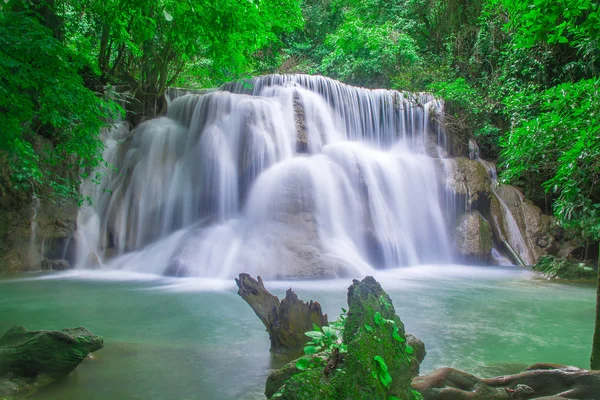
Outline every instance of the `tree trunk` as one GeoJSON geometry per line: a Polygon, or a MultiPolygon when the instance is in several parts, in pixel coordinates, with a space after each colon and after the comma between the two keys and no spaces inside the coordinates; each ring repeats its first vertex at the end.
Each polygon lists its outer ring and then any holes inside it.
{"type": "Polygon", "coordinates": [[[596,316],[594,334],[592,347],[591,362],[591,370],[600,370],[600,257],[599,255],[598,264],[598,279],[597,288],[596,311],[596,316]]]}
{"type": "Polygon", "coordinates": [[[313,325],[320,327],[328,325],[327,316],[323,314],[319,303],[311,301],[307,303],[300,300],[290,288],[286,293],[286,297],[280,302],[278,298],[266,290],[260,276],[255,279],[243,272],[235,281],[239,288],[238,293],[251,307],[266,327],[271,341],[271,352],[278,354],[287,354],[295,357],[301,355],[304,346],[310,339],[304,333],[313,330],[313,325]]]}

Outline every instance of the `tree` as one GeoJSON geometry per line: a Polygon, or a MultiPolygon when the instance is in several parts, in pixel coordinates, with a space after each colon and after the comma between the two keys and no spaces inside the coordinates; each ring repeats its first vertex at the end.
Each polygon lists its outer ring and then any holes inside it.
{"type": "Polygon", "coordinates": [[[302,26],[300,0],[215,0],[161,0],[152,2],[135,0],[5,0],[0,7],[0,114],[5,122],[0,140],[1,159],[9,158],[16,186],[30,188],[35,185],[53,189],[58,196],[77,195],[79,179],[67,179],[63,173],[56,173],[56,165],[64,163],[75,177],[79,171],[90,171],[104,162],[101,157],[102,143],[99,139],[99,131],[119,110],[118,105],[103,96],[107,85],[119,85],[131,91],[135,99],[126,104],[128,111],[138,113],[138,118],[157,115],[161,110],[155,106],[162,99],[168,86],[182,84],[193,86],[213,85],[227,79],[234,79],[252,71],[255,52],[278,40],[280,34],[302,26]],[[42,149],[34,145],[39,134],[45,137],[53,144],[42,149]]]}
{"type": "Polygon", "coordinates": [[[156,2],[137,0],[91,0],[75,1],[65,0],[60,8],[61,15],[65,18],[70,46],[88,48],[95,57],[94,67],[104,80],[126,82],[134,85],[134,91],[143,90],[161,97],[167,87],[194,76],[201,78],[200,83],[234,78],[246,72],[252,63],[252,56],[260,49],[277,40],[278,34],[300,27],[302,23],[299,0],[274,1],[194,0],[163,0],[156,2]]]}
{"type": "MultiPolygon", "coordinates": [[[[514,180],[527,173],[543,172],[548,178],[542,186],[555,197],[554,212],[564,226],[574,228],[590,240],[600,241],[600,80],[597,75],[597,67],[600,61],[600,42],[597,37],[600,29],[599,4],[588,0],[521,0],[516,1],[504,1],[511,15],[511,25],[514,30],[513,43],[515,48],[530,49],[542,46],[575,60],[564,64],[548,76],[551,80],[547,89],[540,91],[522,91],[506,98],[508,102],[529,110],[514,121],[513,129],[503,138],[504,178],[514,180]]],[[[599,267],[595,329],[591,357],[591,369],[600,369],[600,271],[599,267]]]]}
{"type": "Polygon", "coordinates": [[[92,169],[102,163],[101,154],[102,144],[98,136],[101,128],[110,114],[118,111],[117,106],[87,89],[78,71],[82,64],[77,54],[73,53],[59,42],[52,31],[42,24],[38,13],[25,10],[17,12],[4,10],[0,14],[0,115],[3,122],[0,150],[9,157],[13,172],[13,180],[17,187],[41,186],[50,188],[60,196],[75,196],[77,192],[77,182],[70,181],[61,174],[56,173],[56,165],[63,163],[72,171],[92,169]],[[46,137],[54,146],[34,150],[33,141],[36,134],[46,137]]]}

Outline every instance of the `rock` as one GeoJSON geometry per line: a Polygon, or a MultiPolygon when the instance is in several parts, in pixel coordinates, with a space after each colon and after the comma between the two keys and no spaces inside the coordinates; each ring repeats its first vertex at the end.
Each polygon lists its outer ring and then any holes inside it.
{"type": "Polygon", "coordinates": [[[412,384],[413,388],[420,392],[425,400],[482,400],[531,399],[597,399],[600,392],[600,371],[589,371],[567,366],[554,366],[550,364],[537,364],[528,368],[520,374],[484,379],[450,368],[438,369],[427,375],[414,378],[412,384]]]}
{"type": "Polygon", "coordinates": [[[299,153],[308,153],[309,148],[308,137],[308,129],[306,125],[306,119],[301,97],[295,92],[293,99],[294,116],[296,133],[296,151],[299,153]]]}
{"type": "Polygon", "coordinates": [[[406,400],[415,398],[410,383],[415,371],[414,364],[424,357],[424,348],[421,342],[405,334],[404,327],[400,319],[396,314],[391,300],[374,278],[367,277],[361,282],[354,280],[348,291],[348,311],[342,335],[342,341],[347,349],[346,353],[330,350],[312,357],[314,366],[304,371],[298,371],[293,362],[282,369],[273,373],[268,379],[267,392],[271,399],[300,400],[343,399],[364,400],[396,398],[406,400]],[[327,356],[327,363],[318,362],[327,356]],[[409,341],[418,347],[414,349],[409,345],[409,341]],[[286,383],[278,388],[282,381],[286,383]]]}
{"type": "Polygon", "coordinates": [[[94,252],[90,252],[87,257],[86,262],[86,266],[93,269],[98,269],[101,265],[101,263],[98,257],[94,252]]]}
{"type": "MultiPolygon", "coordinates": [[[[55,259],[64,258],[64,245],[72,235],[76,228],[77,205],[75,201],[64,199],[56,201],[49,189],[42,189],[35,187],[24,189],[13,188],[10,176],[10,162],[4,155],[0,155],[0,273],[9,273],[41,270],[44,257],[55,259]],[[5,177],[4,172],[9,172],[5,177]]],[[[50,168],[51,172],[62,178],[71,179],[78,179],[78,173],[76,169],[66,167],[69,161],[65,161],[64,165],[60,165],[50,168]]],[[[49,154],[53,146],[51,142],[39,135],[35,135],[33,145],[37,154],[49,154]]]]}
{"type": "Polygon", "coordinates": [[[547,254],[556,241],[550,233],[555,223],[553,217],[543,215],[540,208],[531,203],[517,188],[509,185],[498,185],[494,190],[491,203],[491,222],[494,235],[499,242],[506,240],[527,266],[535,264],[540,257],[547,254]]]}
{"type": "Polygon", "coordinates": [[[15,397],[28,396],[42,387],[66,376],[78,366],[90,353],[103,348],[103,339],[82,327],[76,328],[68,328],[61,331],[30,331],[22,326],[15,326],[7,332],[0,340],[0,393],[0,397],[5,396],[15,397]]]}
{"type": "Polygon", "coordinates": [[[56,271],[62,271],[67,270],[72,268],[70,264],[67,260],[59,259],[55,259],[51,260],[48,260],[51,270],[56,271]]]}
{"type": "Polygon", "coordinates": [[[274,370],[268,377],[265,387],[265,394],[267,398],[271,398],[274,394],[278,392],[285,383],[287,381],[293,376],[297,374],[303,372],[296,367],[296,360],[293,361],[286,364],[286,365],[279,369],[274,370]]]}
{"type": "Polygon", "coordinates": [[[441,174],[438,175],[442,177],[442,185],[449,196],[454,197],[455,207],[454,212],[458,215],[469,210],[479,210],[484,211],[488,206],[488,200],[490,192],[491,180],[485,167],[477,161],[461,157],[454,159],[448,159],[440,160],[438,164],[441,174]]]}
{"type": "Polygon", "coordinates": [[[278,298],[266,290],[260,275],[257,281],[247,274],[242,273],[236,281],[237,286],[239,287],[238,294],[250,305],[267,329],[271,342],[271,352],[278,354],[287,354],[298,355],[302,350],[305,344],[309,339],[304,333],[313,330],[313,324],[320,327],[328,324],[327,316],[323,314],[319,303],[311,301],[307,303],[300,300],[290,288],[286,293],[286,297],[280,302],[278,298]]]}
{"type": "Polygon", "coordinates": [[[583,244],[582,243],[582,238],[579,237],[574,239],[561,241],[556,243],[556,250],[554,255],[560,258],[569,258],[575,250],[582,248],[583,244]]]}
{"type": "MultiPolygon", "coordinates": [[[[304,372],[297,368],[296,365],[297,360],[293,360],[282,367],[282,368],[274,370],[268,377],[265,387],[265,394],[267,398],[270,398],[281,389],[290,378],[295,375],[304,372]]],[[[324,353],[320,353],[313,356],[316,358],[320,358],[323,363],[327,362],[328,355],[324,353]]]]}
{"type": "Polygon", "coordinates": [[[467,262],[474,263],[484,263],[489,262],[492,248],[492,231],[490,225],[477,210],[473,212],[466,214],[460,217],[456,231],[455,238],[455,248],[460,258],[467,262]]]}
{"type": "Polygon", "coordinates": [[[411,363],[412,375],[415,376],[419,375],[420,369],[420,365],[423,361],[426,355],[426,351],[424,342],[419,339],[411,334],[406,333],[406,341],[407,345],[413,349],[413,358],[411,358],[411,363]]]}
{"type": "Polygon", "coordinates": [[[265,268],[260,260],[249,260],[248,269],[268,279],[330,279],[347,275],[349,266],[343,264],[339,259],[329,256],[325,248],[316,217],[316,193],[310,174],[300,166],[294,173],[287,174],[279,180],[273,193],[269,193],[268,216],[257,228],[255,234],[258,239],[255,245],[262,246],[268,242],[269,264],[278,266],[275,268],[265,268]]]}
{"type": "Polygon", "coordinates": [[[545,277],[549,279],[555,279],[585,282],[596,282],[598,274],[596,270],[590,266],[588,266],[583,263],[576,263],[564,258],[559,258],[552,256],[541,256],[537,263],[532,269],[541,273],[545,277]]]}

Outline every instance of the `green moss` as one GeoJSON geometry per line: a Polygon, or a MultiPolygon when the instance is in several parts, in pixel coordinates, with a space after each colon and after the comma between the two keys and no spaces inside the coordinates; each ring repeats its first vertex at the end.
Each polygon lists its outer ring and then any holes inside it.
{"type": "MultiPolygon", "coordinates": [[[[343,341],[348,350],[333,368],[317,367],[301,373],[294,374],[270,399],[293,400],[366,400],[395,398],[408,400],[414,397],[411,382],[413,373],[411,368],[412,350],[407,344],[403,324],[395,313],[392,301],[377,282],[371,277],[367,277],[362,282],[354,281],[348,292],[349,309],[343,334],[343,341]]],[[[289,372],[291,368],[283,368],[289,372]]],[[[279,372],[274,376],[282,376],[279,372]]]]}

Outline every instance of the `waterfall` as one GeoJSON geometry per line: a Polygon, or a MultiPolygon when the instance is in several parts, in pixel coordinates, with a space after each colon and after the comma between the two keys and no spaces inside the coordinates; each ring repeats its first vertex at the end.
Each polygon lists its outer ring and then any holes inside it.
{"type": "MultiPolygon", "coordinates": [[[[491,178],[492,183],[490,188],[495,199],[497,200],[500,207],[500,218],[492,217],[499,220],[492,221],[498,228],[498,235],[507,247],[508,253],[514,252],[515,262],[520,265],[524,263],[530,264],[535,264],[536,258],[530,249],[533,247],[533,243],[528,243],[524,230],[517,221],[517,217],[507,202],[511,201],[514,208],[523,203],[525,199],[523,195],[518,189],[509,185],[498,184],[498,179],[496,165],[480,158],[480,153],[478,145],[472,140],[469,140],[469,148],[470,158],[477,161],[483,165],[491,178]]],[[[493,257],[498,263],[506,261],[499,258],[499,252],[495,249],[496,253],[493,257]]],[[[521,226],[525,224],[522,221],[521,226]]]]}
{"type": "Polygon", "coordinates": [[[83,208],[78,219],[78,266],[84,267],[89,252],[95,252],[107,268],[180,276],[229,278],[243,271],[269,278],[299,278],[359,276],[375,269],[449,261],[450,252],[435,167],[426,150],[446,143],[442,130],[430,121],[431,113],[443,113],[443,104],[427,94],[355,88],[324,77],[301,75],[271,75],[225,85],[219,90],[190,94],[180,90],[171,90],[167,115],[143,123],[130,132],[121,125],[105,134],[106,149],[104,157],[115,168],[108,171],[101,187],[83,189],[92,199],[92,206],[83,208]]]}

